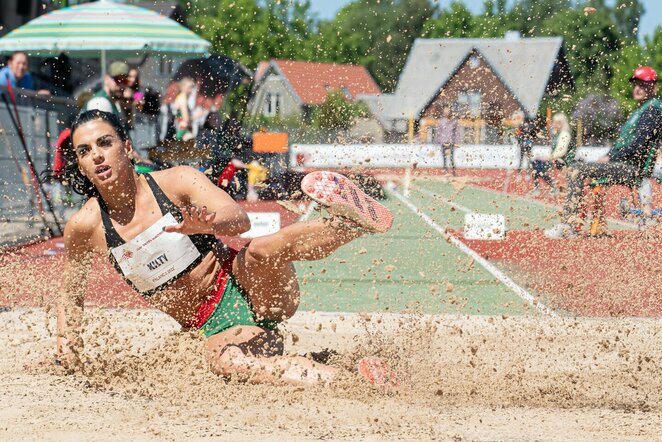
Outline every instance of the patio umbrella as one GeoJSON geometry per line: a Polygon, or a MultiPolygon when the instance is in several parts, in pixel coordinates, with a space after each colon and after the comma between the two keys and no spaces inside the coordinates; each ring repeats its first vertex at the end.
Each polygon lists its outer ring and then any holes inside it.
{"type": "Polygon", "coordinates": [[[140,56],[146,53],[157,53],[163,55],[188,57],[206,55],[211,44],[175,21],[148,9],[106,0],[95,2],[58,9],[36,18],[0,38],[0,52],[7,53],[22,50],[32,55],[43,56],[56,56],[63,52],[72,57],[94,58],[101,56],[102,77],[105,73],[106,58],[124,58],[140,56]]]}
{"type": "Polygon", "coordinates": [[[211,98],[225,94],[228,90],[237,86],[241,81],[252,77],[252,72],[240,63],[224,55],[212,55],[208,57],[184,61],[178,69],[173,78],[174,81],[178,81],[185,77],[189,77],[197,81],[199,87],[198,94],[211,98]]]}

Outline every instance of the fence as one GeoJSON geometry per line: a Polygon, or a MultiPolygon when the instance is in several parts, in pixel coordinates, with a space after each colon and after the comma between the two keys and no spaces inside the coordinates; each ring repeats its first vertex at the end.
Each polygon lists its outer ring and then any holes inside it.
{"type": "MultiPolygon", "coordinates": [[[[49,213],[46,198],[43,199],[47,214],[47,223],[50,229],[57,233],[55,217],[63,224],[67,208],[77,204],[81,198],[67,193],[59,185],[55,185],[46,178],[52,166],[57,138],[62,129],[69,126],[77,110],[76,102],[71,99],[39,95],[31,91],[16,90],[17,109],[28,151],[55,213],[49,213]]],[[[0,246],[27,242],[38,238],[44,234],[45,227],[38,213],[35,193],[32,187],[28,163],[19,135],[12,121],[10,114],[13,110],[12,106],[8,107],[0,97],[0,246]]],[[[158,138],[158,120],[154,117],[138,115],[135,128],[131,133],[134,144],[139,151],[145,151],[147,147],[155,145],[158,138]]],[[[9,98],[7,89],[0,86],[0,94],[9,98]]]]}
{"type": "MultiPolygon", "coordinates": [[[[10,243],[23,242],[38,237],[42,232],[43,225],[37,211],[35,201],[36,197],[32,187],[26,155],[17,130],[12,122],[13,108],[1,100],[0,105],[0,244],[5,245],[10,243]]],[[[53,147],[61,130],[69,122],[75,111],[75,101],[61,98],[41,96],[29,91],[16,91],[17,111],[25,138],[27,149],[34,163],[37,173],[45,174],[52,162],[54,152],[53,147]]],[[[53,216],[49,213],[48,220],[51,229],[55,229],[53,216]]],[[[8,90],[0,86],[0,93],[9,99],[8,90]]],[[[45,183],[48,191],[48,183],[45,183]]]]}

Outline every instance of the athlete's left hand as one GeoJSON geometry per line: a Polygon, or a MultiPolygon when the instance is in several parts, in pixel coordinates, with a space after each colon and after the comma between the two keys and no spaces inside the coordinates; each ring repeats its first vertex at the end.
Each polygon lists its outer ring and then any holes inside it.
{"type": "Polygon", "coordinates": [[[192,206],[180,208],[183,218],[182,222],[176,225],[168,226],[164,227],[164,231],[169,232],[174,232],[187,235],[196,234],[208,234],[213,233],[213,222],[216,216],[215,212],[208,213],[206,206],[199,208],[192,206]]]}

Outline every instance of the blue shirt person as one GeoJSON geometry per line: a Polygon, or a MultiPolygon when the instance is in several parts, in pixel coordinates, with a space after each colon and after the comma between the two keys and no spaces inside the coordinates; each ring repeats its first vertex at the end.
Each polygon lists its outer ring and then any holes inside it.
{"type": "Polygon", "coordinates": [[[28,71],[28,57],[25,52],[17,51],[12,54],[7,60],[7,64],[4,68],[0,69],[0,86],[6,87],[8,81],[13,88],[20,88],[32,90],[34,89],[33,79],[31,75],[28,71]]]}

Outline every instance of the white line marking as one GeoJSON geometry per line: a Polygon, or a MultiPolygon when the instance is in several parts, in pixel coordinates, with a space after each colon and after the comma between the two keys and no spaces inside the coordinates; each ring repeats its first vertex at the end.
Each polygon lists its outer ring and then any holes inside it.
{"type": "Polygon", "coordinates": [[[300,217],[297,221],[304,221],[308,220],[313,213],[317,206],[317,202],[316,201],[312,201],[309,205],[306,210],[300,217]]]}
{"type": "Polygon", "coordinates": [[[467,207],[457,203],[451,201],[442,195],[434,193],[428,190],[412,184],[411,188],[422,193],[439,200],[444,203],[456,209],[468,214],[475,213],[475,211],[467,207]]]}
{"type": "MultiPolygon", "coordinates": [[[[490,193],[497,194],[510,197],[516,199],[544,207],[553,209],[557,210],[561,210],[562,206],[514,194],[474,185],[468,183],[467,187],[490,193]]],[[[614,218],[608,217],[607,220],[612,223],[618,225],[631,228],[635,228],[638,226],[634,223],[620,220],[614,218]]]]}
{"type": "Polygon", "coordinates": [[[393,195],[406,205],[409,209],[420,217],[425,222],[445,238],[447,237],[451,243],[463,252],[468,255],[507,287],[537,310],[552,317],[558,317],[557,313],[539,301],[527,291],[516,283],[492,264],[457,238],[447,232],[433,220],[405,197],[395,191],[390,191],[393,195]]]}

